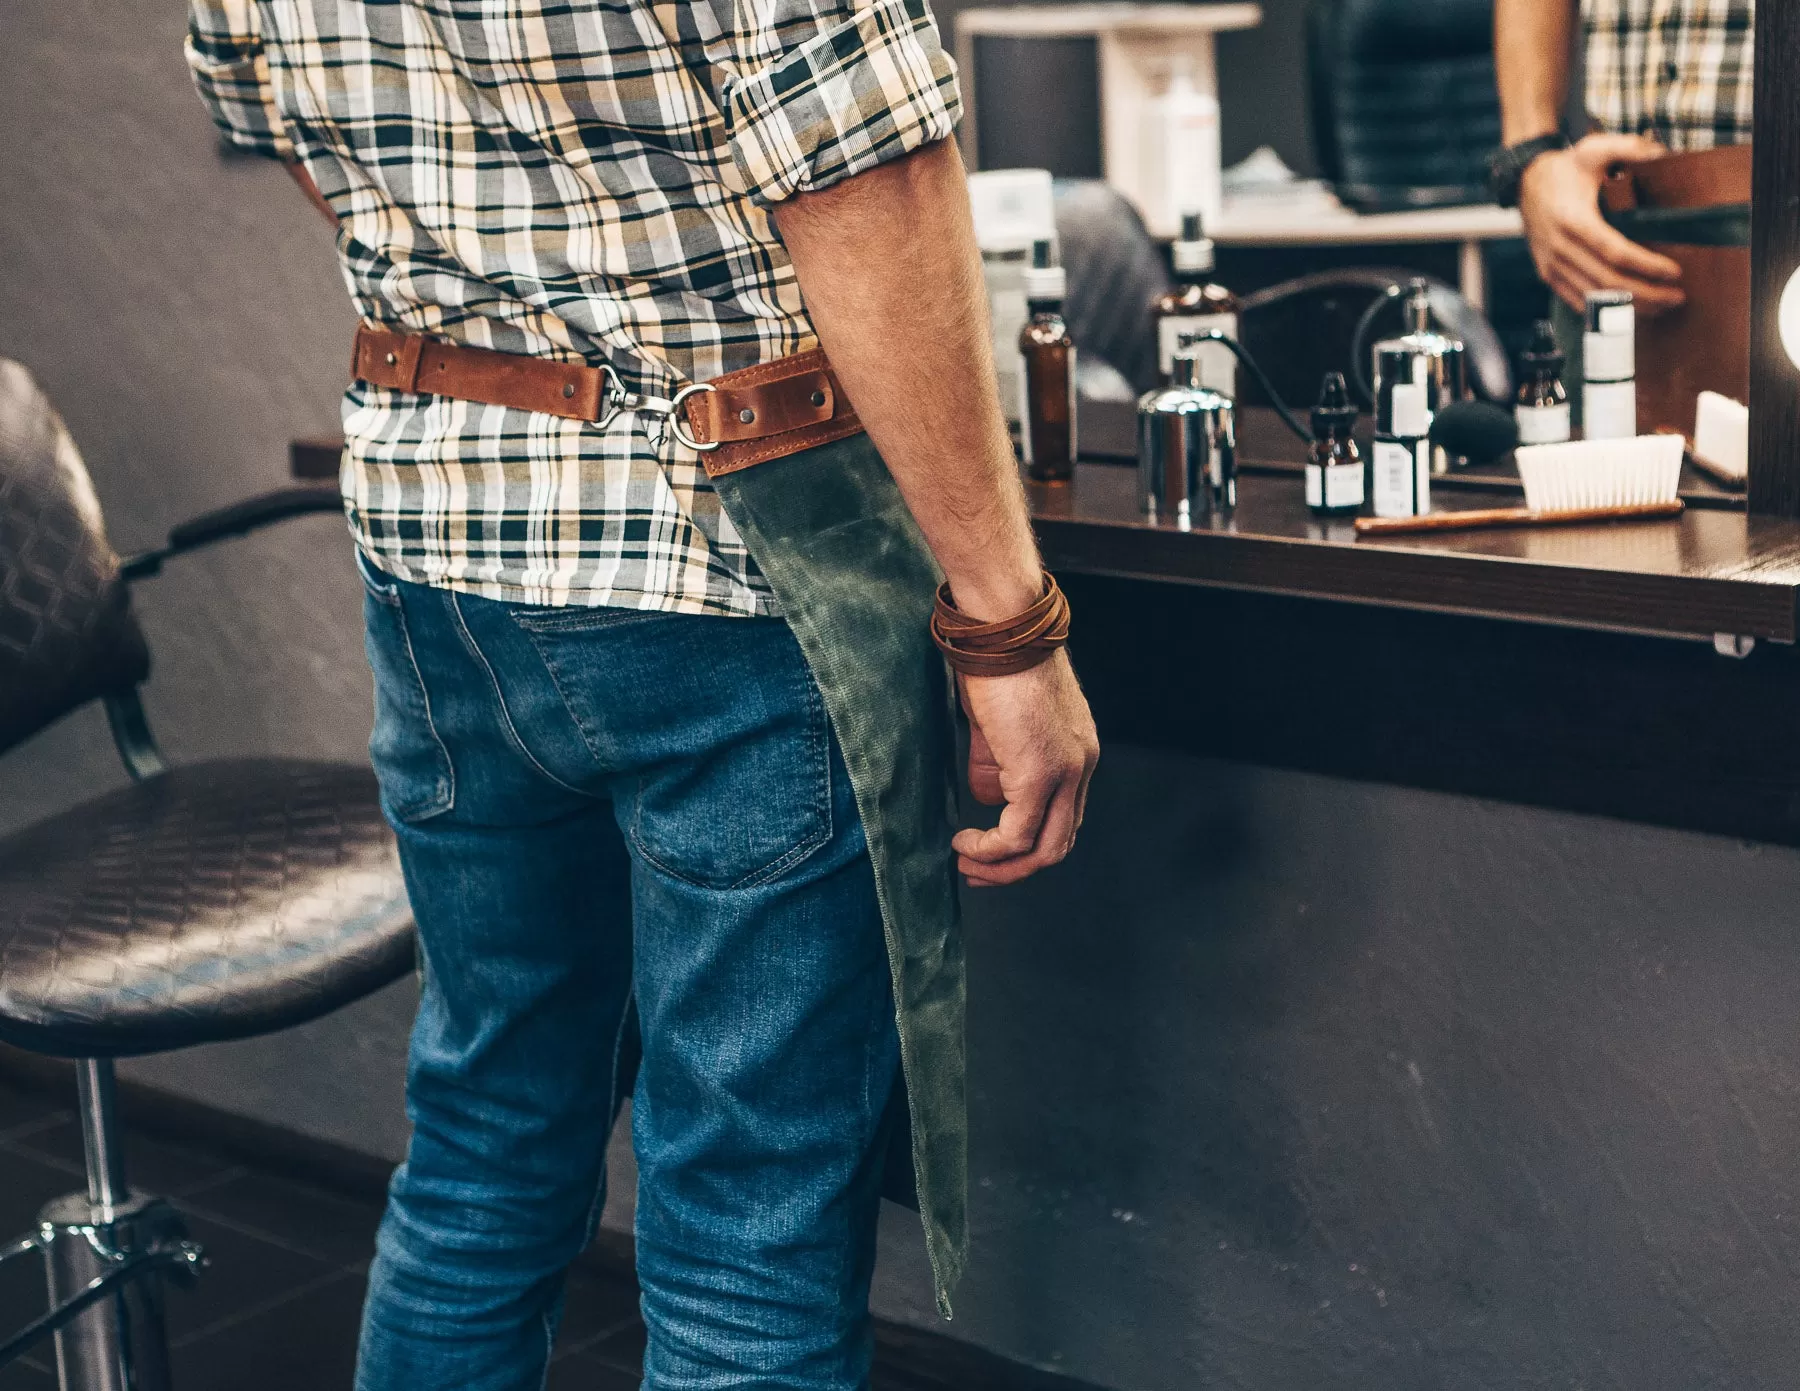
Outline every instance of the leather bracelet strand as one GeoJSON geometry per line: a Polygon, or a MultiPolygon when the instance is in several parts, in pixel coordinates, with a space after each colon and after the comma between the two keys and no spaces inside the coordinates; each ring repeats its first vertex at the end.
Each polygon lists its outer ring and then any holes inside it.
{"type": "Polygon", "coordinates": [[[956,609],[948,583],[939,586],[930,626],[932,638],[954,670],[966,676],[1004,676],[1028,670],[1047,660],[1066,644],[1070,625],[1069,603],[1052,575],[1046,572],[1044,593],[1032,606],[1008,619],[989,623],[977,622],[956,609]]]}

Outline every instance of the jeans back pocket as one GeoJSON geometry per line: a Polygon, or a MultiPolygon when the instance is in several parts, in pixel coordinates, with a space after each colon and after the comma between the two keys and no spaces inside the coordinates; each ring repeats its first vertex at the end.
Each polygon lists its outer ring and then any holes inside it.
{"type": "Polygon", "coordinates": [[[369,748],[387,815],[399,821],[415,823],[443,813],[454,805],[455,779],[450,755],[433,722],[429,695],[416,657],[399,582],[375,569],[359,549],[355,560],[365,588],[365,647],[374,679],[374,719],[369,748]]]}

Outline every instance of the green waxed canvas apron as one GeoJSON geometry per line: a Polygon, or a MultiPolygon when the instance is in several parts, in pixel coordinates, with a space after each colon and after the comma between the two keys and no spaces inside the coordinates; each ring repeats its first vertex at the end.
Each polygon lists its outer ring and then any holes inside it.
{"type": "Polygon", "coordinates": [[[766,577],[812,671],[841,745],[867,839],[885,932],[911,1125],[913,1177],[940,1311],[946,1317],[966,1256],[967,1127],[964,1068],[964,960],[951,841],[955,803],[954,706],[942,659],[931,640],[928,625],[940,573],[885,464],[866,435],[860,434],[714,478],[721,504],[766,577]]]}

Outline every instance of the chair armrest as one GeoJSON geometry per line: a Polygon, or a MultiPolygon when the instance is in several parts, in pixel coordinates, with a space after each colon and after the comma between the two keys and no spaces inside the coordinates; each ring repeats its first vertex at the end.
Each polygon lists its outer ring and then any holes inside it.
{"type": "Polygon", "coordinates": [[[342,511],[343,503],[338,486],[334,483],[283,487],[202,514],[172,528],[166,545],[122,560],[121,576],[129,581],[158,574],[167,559],[228,538],[244,535],[295,516],[342,511]]]}

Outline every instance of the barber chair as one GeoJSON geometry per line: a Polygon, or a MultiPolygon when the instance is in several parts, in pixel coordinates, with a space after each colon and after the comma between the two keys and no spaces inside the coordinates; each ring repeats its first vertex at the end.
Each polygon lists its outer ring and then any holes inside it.
{"type": "Polygon", "coordinates": [[[412,926],[394,844],[379,810],[375,780],[368,768],[284,759],[236,759],[165,768],[137,693],[150,668],[146,644],[129,606],[129,587],[180,554],[297,514],[339,510],[335,487],[289,487],[177,526],[165,546],[122,561],[111,548],[86,470],[65,427],[25,368],[0,358],[0,751],[92,700],[102,702],[132,784],[0,839],[0,1041],[41,1054],[75,1059],[87,1189],[50,1202],[30,1233],[0,1249],[0,1259],[43,1258],[52,1308],[0,1345],[0,1366],[54,1335],[62,1391],[168,1391],[169,1373],[161,1305],[167,1280],[195,1278],[204,1259],[167,1201],[132,1190],[124,1173],[114,1107],[113,1059],[268,1033],[328,1013],[402,976],[415,960],[412,926]]]}
{"type": "Polygon", "coordinates": [[[1322,174],[1345,203],[1364,211],[1486,203],[1486,158],[1501,141],[1493,51],[1493,0],[1310,0],[1306,23],[1310,110],[1314,149],[1322,174]]]}

